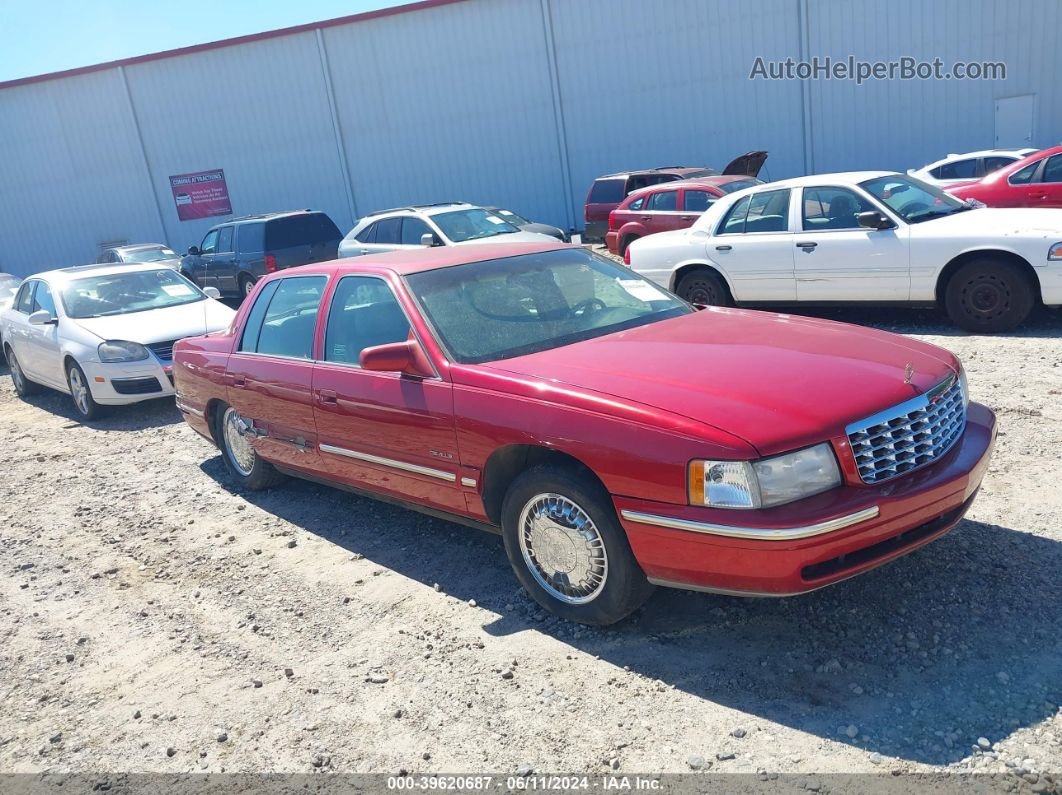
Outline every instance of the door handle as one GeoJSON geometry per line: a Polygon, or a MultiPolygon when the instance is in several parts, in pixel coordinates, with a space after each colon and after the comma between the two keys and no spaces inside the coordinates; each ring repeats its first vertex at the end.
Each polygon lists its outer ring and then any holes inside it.
{"type": "Polygon", "coordinates": [[[807,253],[809,253],[817,247],[817,243],[813,242],[799,242],[795,245],[802,249],[807,253]]]}
{"type": "Polygon", "coordinates": [[[683,215],[685,216],[681,216],[680,220],[686,221],[690,221],[694,219],[694,216],[690,215],[683,215]]]}
{"type": "Polygon", "coordinates": [[[732,246],[730,245],[718,245],[715,247],[717,251],[728,251],[732,250],[732,246]]]}
{"type": "Polygon", "coordinates": [[[244,387],[246,384],[246,378],[238,376],[232,376],[232,386],[237,387],[244,387]]]}
{"type": "Polygon", "coordinates": [[[366,248],[362,248],[360,249],[359,250],[360,254],[364,255],[369,253],[370,250],[366,248]]]}
{"type": "Polygon", "coordinates": [[[332,390],[322,389],[318,391],[318,398],[322,404],[337,405],[337,393],[332,390]]]}

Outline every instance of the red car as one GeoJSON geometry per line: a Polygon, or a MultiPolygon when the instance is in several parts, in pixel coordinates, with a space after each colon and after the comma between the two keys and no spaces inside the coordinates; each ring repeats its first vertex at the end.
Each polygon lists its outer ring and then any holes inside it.
{"type": "Polygon", "coordinates": [[[620,205],[609,214],[608,231],[605,236],[606,246],[611,253],[623,256],[629,243],[641,237],[658,232],[687,228],[719,198],[727,194],[763,183],[758,178],[736,175],[720,175],[663,183],[632,192],[620,205]]]}
{"type": "Polygon", "coordinates": [[[519,581],[540,604],[567,619],[593,624],[613,623],[640,606],[655,584],[727,593],[783,596],[810,591],[874,568],[937,538],[957,524],[978,491],[995,437],[995,415],[969,399],[960,362],[945,350],[901,336],[820,320],[717,307],[699,311],[616,263],[577,247],[549,243],[425,249],[311,265],[275,273],[261,280],[227,332],[183,340],[174,347],[178,406],[194,429],[221,449],[228,471],[241,488],[261,490],[291,475],[362,492],[499,533],[519,581]]]}
{"type": "Polygon", "coordinates": [[[1062,208],[1062,145],[1039,151],[989,174],[979,181],[945,187],[946,191],[961,199],[974,199],[990,207],[1047,207],[1062,208]]]}

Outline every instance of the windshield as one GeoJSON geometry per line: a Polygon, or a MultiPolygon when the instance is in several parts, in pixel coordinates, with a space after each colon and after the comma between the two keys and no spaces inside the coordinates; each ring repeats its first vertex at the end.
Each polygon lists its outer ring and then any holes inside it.
{"type": "Polygon", "coordinates": [[[446,351],[458,363],[482,363],[538,352],[693,312],[691,307],[659,287],[623,267],[582,249],[576,248],[533,253],[411,274],[406,280],[446,351]]]}
{"type": "Polygon", "coordinates": [[[128,250],[121,252],[120,257],[123,262],[130,262],[137,263],[158,261],[165,259],[176,258],[176,254],[173,250],[163,247],[145,248],[128,250]]]}
{"type": "Polygon", "coordinates": [[[506,209],[497,208],[492,210],[493,213],[499,216],[504,220],[512,224],[517,226],[530,224],[530,221],[510,210],[506,209]]]}
{"type": "Polygon", "coordinates": [[[480,208],[434,214],[431,217],[448,239],[455,243],[512,233],[520,231],[517,227],[493,213],[480,208]]]}
{"type": "Polygon", "coordinates": [[[890,175],[865,181],[859,184],[868,192],[886,205],[908,223],[917,223],[971,209],[969,205],[933,186],[914,178],[898,175],[890,175]]]}
{"type": "Polygon", "coordinates": [[[60,293],[68,317],[79,319],[127,314],[171,307],[205,300],[206,296],[197,288],[173,270],[164,269],[109,274],[77,279],[66,284],[60,293]]]}

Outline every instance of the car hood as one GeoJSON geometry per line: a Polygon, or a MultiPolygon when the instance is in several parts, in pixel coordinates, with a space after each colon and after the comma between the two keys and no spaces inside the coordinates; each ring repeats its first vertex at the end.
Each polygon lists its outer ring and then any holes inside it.
{"type": "Polygon", "coordinates": [[[463,241],[456,245],[491,244],[498,244],[499,242],[510,243],[531,243],[556,242],[556,238],[535,232],[525,231],[521,231],[502,235],[497,235],[469,240],[463,241]]]}
{"type": "Polygon", "coordinates": [[[944,234],[960,236],[1000,238],[1023,236],[1039,238],[1049,235],[1056,237],[1062,236],[1062,213],[1056,208],[1002,208],[982,207],[923,222],[912,226],[913,233],[917,230],[933,235],[944,234]]]}
{"type": "Polygon", "coordinates": [[[207,299],[195,303],[122,315],[82,319],[68,318],[69,321],[77,324],[102,340],[123,340],[147,344],[196,336],[228,328],[235,314],[234,310],[213,299],[207,299]]]}
{"type": "Polygon", "coordinates": [[[564,232],[559,228],[546,224],[534,222],[520,226],[522,231],[545,235],[554,239],[559,239],[563,240],[564,232]]]}
{"type": "Polygon", "coordinates": [[[791,450],[844,434],[845,426],[903,402],[935,386],[958,369],[958,361],[949,351],[896,335],[841,323],[772,313],[712,307],[699,312],[543,352],[496,362],[483,366],[583,389],[690,418],[742,438],[764,455],[791,450]]]}

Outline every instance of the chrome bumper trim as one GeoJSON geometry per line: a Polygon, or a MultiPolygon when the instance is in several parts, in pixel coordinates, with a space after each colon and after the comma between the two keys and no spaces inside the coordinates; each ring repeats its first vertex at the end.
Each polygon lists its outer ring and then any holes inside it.
{"type": "Polygon", "coordinates": [[[784,528],[760,528],[732,526],[698,522],[627,510],[620,511],[622,518],[631,522],[697,533],[734,538],[768,541],[788,541],[802,539],[832,532],[877,517],[880,513],[877,505],[863,510],[812,525],[784,528]]]}
{"type": "Polygon", "coordinates": [[[202,418],[205,417],[205,413],[200,410],[192,408],[183,403],[180,399],[176,399],[175,403],[178,410],[183,413],[188,414],[202,418]]]}
{"type": "Polygon", "coordinates": [[[456,482],[456,475],[449,472],[355,451],[326,444],[320,444],[319,449],[323,452],[334,454],[394,469],[435,478],[449,482],[456,482]]]}

